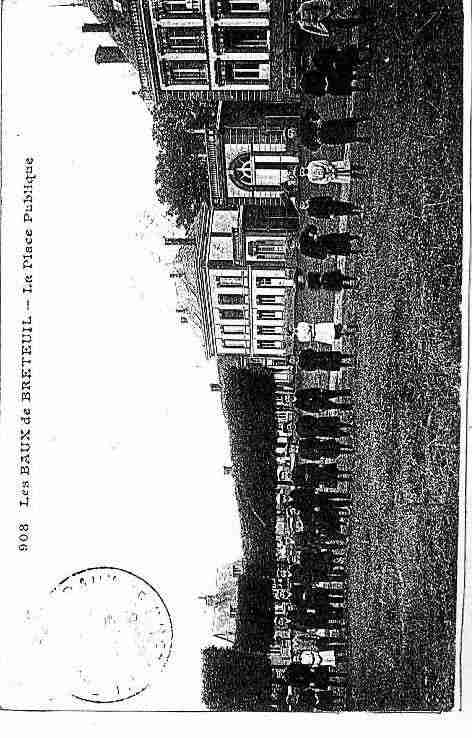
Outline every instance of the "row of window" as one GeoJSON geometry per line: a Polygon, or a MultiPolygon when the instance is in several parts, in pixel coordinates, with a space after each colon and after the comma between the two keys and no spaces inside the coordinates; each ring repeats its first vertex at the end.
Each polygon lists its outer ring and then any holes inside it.
{"type": "MultiPolygon", "coordinates": [[[[278,335],[282,333],[282,326],[264,325],[258,325],[256,331],[258,335],[278,335]]],[[[221,328],[222,333],[227,334],[242,334],[242,329],[241,325],[230,325],[222,325],[221,328]]]]}
{"type": "MultiPolygon", "coordinates": [[[[219,30],[218,41],[215,45],[220,53],[227,52],[268,52],[269,48],[268,39],[268,32],[266,28],[223,28],[219,30]]],[[[198,53],[205,51],[205,39],[202,27],[173,27],[171,28],[161,28],[159,32],[161,42],[166,51],[187,53],[192,52],[198,53]]]]}
{"type": "MultiPolygon", "coordinates": [[[[242,294],[218,294],[218,305],[238,305],[245,304],[246,300],[246,296],[242,294]]],[[[269,305],[284,304],[284,295],[256,295],[256,305],[269,305]]]]}
{"type": "MultiPolygon", "coordinates": [[[[285,348],[285,342],[278,340],[258,340],[256,343],[258,349],[280,349],[285,348]]],[[[223,346],[226,348],[246,348],[247,345],[245,339],[225,339],[223,342],[223,346]]]]}
{"type": "MultiPolygon", "coordinates": [[[[224,80],[219,79],[219,83],[240,85],[255,84],[269,84],[269,64],[263,61],[241,60],[221,61],[217,62],[218,70],[224,69],[224,80]]],[[[166,60],[164,62],[164,72],[167,85],[181,85],[208,84],[209,79],[207,62],[202,60],[166,60]]]]}
{"type": "MultiPolygon", "coordinates": [[[[216,285],[221,288],[228,287],[243,287],[243,276],[216,276],[216,285]]],[[[256,288],[271,287],[277,287],[281,286],[282,279],[279,277],[275,278],[267,277],[256,277],[256,288]]]]}
{"type": "MultiPolygon", "coordinates": [[[[158,17],[198,17],[202,15],[203,11],[203,0],[154,0],[155,14],[158,17]]],[[[238,16],[265,13],[268,11],[268,4],[267,0],[223,0],[222,7],[223,14],[234,14],[238,16]]]]}
{"type": "MultiPolygon", "coordinates": [[[[244,311],[240,309],[220,309],[219,312],[220,320],[244,320],[244,311]]],[[[257,320],[280,320],[283,316],[283,310],[274,311],[276,310],[257,310],[257,320]]]]}

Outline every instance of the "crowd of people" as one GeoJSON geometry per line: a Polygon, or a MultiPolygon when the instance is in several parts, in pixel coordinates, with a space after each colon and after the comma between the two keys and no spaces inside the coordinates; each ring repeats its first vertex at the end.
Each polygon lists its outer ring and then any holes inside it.
{"type": "MultiPolygon", "coordinates": [[[[298,376],[304,380],[292,396],[291,463],[278,494],[278,511],[288,519],[288,530],[278,562],[276,599],[280,604],[275,620],[277,640],[289,632],[293,647],[290,662],[280,669],[274,682],[274,697],[280,709],[305,711],[342,709],[346,671],[346,613],[344,581],[351,501],[349,460],[354,452],[352,437],[352,391],[341,382],[329,383],[319,379],[353,366],[353,356],[339,347],[349,328],[334,320],[330,322],[298,323],[296,333],[300,346],[296,362],[298,376]]],[[[307,199],[300,196],[303,179],[313,185],[346,183],[363,176],[363,169],[343,160],[314,159],[291,175],[285,184],[283,194],[288,205],[296,210],[303,225],[297,238],[301,256],[322,261],[330,257],[349,257],[362,249],[362,236],[349,231],[324,233],[316,219],[333,219],[341,216],[362,219],[363,209],[355,203],[315,193],[307,199]]],[[[311,66],[302,76],[301,88],[307,96],[349,95],[368,86],[369,74],[365,66],[371,56],[368,45],[350,46],[328,46],[315,53],[311,66]]],[[[287,142],[312,154],[322,147],[370,142],[369,121],[363,118],[344,118],[323,120],[317,112],[309,109],[302,114],[299,126],[285,130],[287,142]]],[[[297,17],[300,28],[307,33],[326,37],[336,28],[351,28],[365,23],[366,15],[362,10],[345,17],[339,13],[332,2],[309,0],[301,4],[297,17]]],[[[356,280],[337,265],[330,269],[310,269],[297,274],[298,289],[334,292],[355,288],[356,280]]]]}

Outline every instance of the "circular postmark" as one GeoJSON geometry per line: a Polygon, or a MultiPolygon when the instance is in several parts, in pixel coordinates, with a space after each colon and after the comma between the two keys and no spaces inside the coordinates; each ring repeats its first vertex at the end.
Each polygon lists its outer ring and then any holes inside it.
{"type": "Polygon", "coordinates": [[[104,566],[91,568],[74,573],[60,582],[51,592],[48,632],[61,662],[61,671],[68,683],[68,690],[73,697],[82,701],[96,703],[112,703],[130,699],[145,691],[150,686],[154,675],[165,668],[171,652],[173,635],[171,618],[162,597],[148,582],[131,572],[119,568],[104,566]]]}

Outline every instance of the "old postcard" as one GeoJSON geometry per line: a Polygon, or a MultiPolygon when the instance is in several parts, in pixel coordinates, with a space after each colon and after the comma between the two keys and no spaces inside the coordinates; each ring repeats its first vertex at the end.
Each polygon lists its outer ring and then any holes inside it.
{"type": "Polygon", "coordinates": [[[451,0],[7,0],[2,5],[1,353],[1,467],[0,534],[2,605],[0,619],[0,703],[2,710],[285,712],[447,712],[466,708],[472,668],[467,581],[466,513],[469,284],[469,59],[470,6],[451,0]]]}

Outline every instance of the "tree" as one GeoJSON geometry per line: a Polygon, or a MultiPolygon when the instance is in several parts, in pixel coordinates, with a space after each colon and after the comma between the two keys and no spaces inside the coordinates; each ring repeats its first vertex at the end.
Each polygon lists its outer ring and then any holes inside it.
{"type": "Polygon", "coordinates": [[[159,101],[154,113],[153,136],[157,149],[155,175],[156,192],[158,200],[167,206],[167,214],[175,219],[178,226],[189,227],[197,213],[202,202],[209,197],[209,187],[206,160],[198,155],[204,153],[203,140],[200,135],[195,135],[192,131],[210,124],[214,114],[214,109],[210,104],[172,99],[159,101]]]}
{"type": "Polygon", "coordinates": [[[276,548],[275,536],[277,471],[275,451],[277,432],[275,409],[275,383],[270,371],[238,368],[233,366],[222,371],[221,378],[223,386],[223,406],[229,429],[234,480],[243,540],[244,564],[245,572],[255,576],[272,577],[275,568],[276,548]]]}
{"type": "Polygon", "coordinates": [[[236,623],[236,635],[235,642],[237,647],[252,652],[266,653],[272,642],[274,635],[274,598],[272,586],[272,578],[249,574],[242,574],[238,582],[238,607],[236,623]]]}
{"type": "Polygon", "coordinates": [[[270,704],[272,675],[270,661],[265,655],[250,653],[234,648],[219,648],[215,646],[210,646],[202,651],[202,698],[205,704],[210,710],[221,711],[262,711],[268,709],[270,704]]]}

